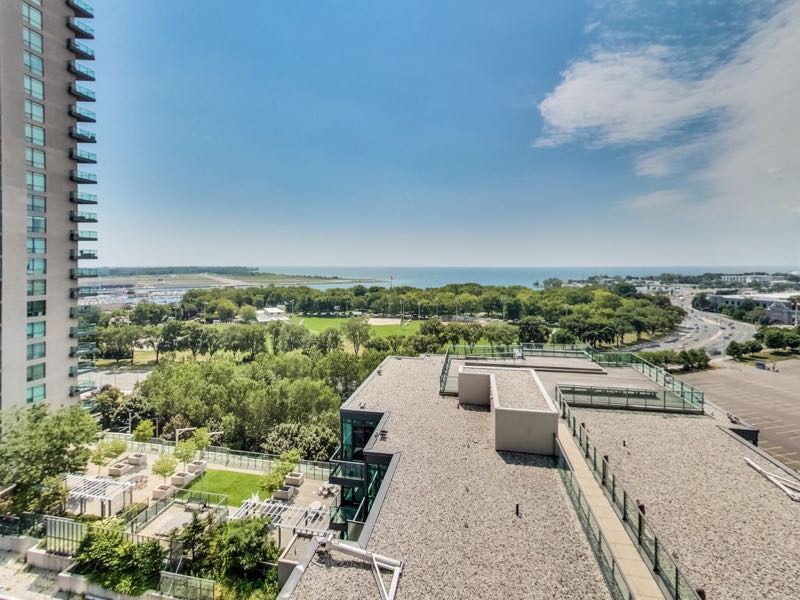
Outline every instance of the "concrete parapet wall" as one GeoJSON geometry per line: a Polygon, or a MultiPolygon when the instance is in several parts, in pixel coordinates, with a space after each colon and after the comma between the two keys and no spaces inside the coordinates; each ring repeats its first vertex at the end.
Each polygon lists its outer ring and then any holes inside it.
{"type": "Polygon", "coordinates": [[[29,565],[47,570],[59,572],[63,571],[73,564],[74,560],[72,557],[63,556],[47,553],[43,548],[31,547],[26,554],[26,560],[29,565]]]}
{"type": "Polygon", "coordinates": [[[10,536],[2,535],[0,538],[0,550],[9,551],[18,554],[24,554],[39,542],[39,539],[28,536],[10,536]]]}
{"type": "Polygon", "coordinates": [[[488,373],[478,373],[469,371],[465,371],[462,366],[459,372],[458,377],[458,396],[460,404],[490,406],[490,401],[491,375],[488,373]]]}

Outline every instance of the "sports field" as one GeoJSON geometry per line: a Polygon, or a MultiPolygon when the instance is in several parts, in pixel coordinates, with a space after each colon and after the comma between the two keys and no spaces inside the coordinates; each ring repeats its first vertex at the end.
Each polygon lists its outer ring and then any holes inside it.
{"type": "MultiPolygon", "coordinates": [[[[329,328],[339,328],[348,319],[335,317],[308,317],[292,316],[292,322],[297,323],[301,323],[307,328],[314,333],[319,333],[329,328]]],[[[418,332],[422,321],[410,321],[402,325],[396,324],[388,325],[372,325],[373,334],[378,337],[386,337],[392,335],[412,335],[418,332]]]]}

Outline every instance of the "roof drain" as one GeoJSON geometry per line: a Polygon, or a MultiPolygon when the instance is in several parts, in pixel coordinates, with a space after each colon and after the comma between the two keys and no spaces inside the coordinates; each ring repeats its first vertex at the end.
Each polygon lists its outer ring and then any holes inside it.
{"type": "Polygon", "coordinates": [[[356,545],[335,539],[331,535],[317,537],[320,551],[329,551],[334,550],[370,563],[378,587],[381,600],[395,600],[399,579],[403,569],[403,562],[363,549],[356,545]],[[388,592],[381,575],[381,569],[392,571],[392,579],[388,592]]]}

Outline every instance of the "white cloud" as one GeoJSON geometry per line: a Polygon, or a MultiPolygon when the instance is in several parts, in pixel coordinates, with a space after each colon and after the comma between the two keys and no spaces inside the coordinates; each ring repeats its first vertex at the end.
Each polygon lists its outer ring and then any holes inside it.
{"type": "Polygon", "coordinates": [[[660,190],[628,199],[621,202],[620,206],[627,209],[650,212],[658,210],[659,211],[675,209],[685,204],[689,197],[686,193],[675,190],[660,190]]]}
{"type": "MultiPolygon", "coordinates": [[[[757,23],[752,32],[727,61],[710,70],[703,57],[698,57],[696,74],[687,52],[680,48],[650,45],[616,51],[595,50],[589,58],[574,62],[564,71],[561,83],[538,105],[545,124],[543,134],[535,143],[539,148],[578,141],[592,146],[633,145],[640,149],[635,164],[636,174],[652,177],[682,174],[688,187],[702,191],[702,199],[710,212],[747,217],[758,214],[787,214],[797,206],[800,195],[800,76],[800,0],[788,2],[768,20],[757,23]],[[698,133],[685,125],[710,116],[715,117],[698,133]]],[[[664,189],[630,206],[662,208],[683,194],[682,202],[690,201],[683,191],[667,197],[664,189]]]]}

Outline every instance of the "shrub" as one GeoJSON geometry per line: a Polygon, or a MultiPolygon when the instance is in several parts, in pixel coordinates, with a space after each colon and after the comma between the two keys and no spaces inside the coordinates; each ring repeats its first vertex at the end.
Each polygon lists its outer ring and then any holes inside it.
{"type": "Polygon", "coordinates": [[[279,458],[274,464],[271,470],[263,476],[260,487],[265,494],[270,495],[282,486],[285,476],[292,471],[300,460],[300,452],[295,449],[282,453],[279,458]]]}

